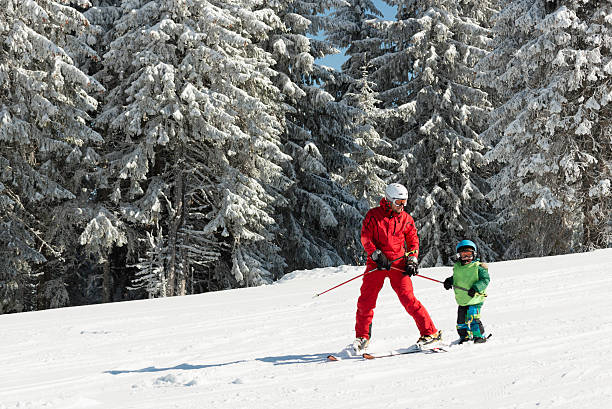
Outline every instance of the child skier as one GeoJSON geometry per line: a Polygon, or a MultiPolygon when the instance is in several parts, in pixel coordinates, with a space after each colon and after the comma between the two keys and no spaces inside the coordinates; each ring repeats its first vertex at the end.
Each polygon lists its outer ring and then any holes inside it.
{"type": "Polygon", "coordinates": [[[457,329],[460,338],[459,342],[460,344],[473,339],[474,343],[483,343],[487,341],[484,335],[484,328],[480,319],[480,311],[486,296],[485,291],[490,281],[490,277],[488,271],[488,266],[477,258],[477,247],[475,243],[470,240],[462,240],[456,245],[457,259],[453,267],[453,276],[447,278],[444,282],[444,288],[448,290],[454,287],[455,297],[458,304],[457,329]],[[469,291],[466,291],[457,287],[461,287],[469,291]]]}

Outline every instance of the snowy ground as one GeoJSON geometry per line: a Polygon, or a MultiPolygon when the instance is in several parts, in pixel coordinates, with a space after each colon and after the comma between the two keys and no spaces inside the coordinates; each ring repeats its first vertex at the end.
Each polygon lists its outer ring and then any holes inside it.
{"type": "MultiPolygon", "coordinates": [[[[285,408],[298,409],[333,408],[552,408],[612,408],[612,248],[591,253],[490,264],[491,283],[481,317],[487,330],[495,335],[484,345],[452,346],[448,353],[407,355],[371,361],[359,359],[325,363],[325,357],[352,342],[355,307],[361,279],[314,299],[313,295],[363,272],[363,268],[351,266],[295,272],[274,285],[193,296],[82,307],[0,316],[0,409],[25,408],[69,409],[94,408],[285,408]]],[[[387,283],[380,296],[374,320],[372,352],[408,346],[419,337],[415,327],[387,283]]],[[[449,342],[456,338],[455,325],[456,306],[451,292],[444,291],[441,285],[421,278],[414,278],[415,291],[449,342]]],[[[450,274],[450,268],[423,269],[420,273],[441,280],[450,274]]]]}

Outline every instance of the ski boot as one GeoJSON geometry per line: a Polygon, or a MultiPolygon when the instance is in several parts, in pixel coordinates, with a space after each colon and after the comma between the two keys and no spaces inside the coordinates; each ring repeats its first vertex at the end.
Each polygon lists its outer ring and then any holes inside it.
{"type": "Polygon", "coordinates": [[[430,335],[421,336],[417,341],[416,344],[420,346],[428,345],[429,344],[440,341],[442,338],[442,331],[440,330],[435,333],[430,335]]]}
{"type": "Polygon", "coordinates": [[[360,338],[356,338],[352,345],[355,354],[359,355],[363,354],[369,345],[370,340],[366,338],[362,337],[358,337],[360,338]]]}

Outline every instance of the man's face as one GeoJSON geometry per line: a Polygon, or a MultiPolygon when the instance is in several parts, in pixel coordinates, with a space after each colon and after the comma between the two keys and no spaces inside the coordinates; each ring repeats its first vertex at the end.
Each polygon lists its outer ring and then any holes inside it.
{"type": "Polygon", "coordinates": [[[406,200],[404,199],[394,199],[393,201],[392,199],[391,206],[392,210],[397,213],[401,213],[403,211],[404,207],[406,204],[406,200]]]}

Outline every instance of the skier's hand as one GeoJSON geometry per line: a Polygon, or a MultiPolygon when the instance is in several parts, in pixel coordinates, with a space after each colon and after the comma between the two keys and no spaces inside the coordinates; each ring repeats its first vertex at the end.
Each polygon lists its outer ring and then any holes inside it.
{"type": "Polygon", "coordinates": [[[452,288],[453,284],[453,277],[451,276],[445,279],[443,284],[445,289],[448,290],[449,290],[452,288]]]}
{"type": "Polygon", "coordinates": [[[377,264],[378,269],[385,270],[389,270],[391,266],[391,263],[387,258],[384,253],[380,252],[382,251],[378,249],[372,253],[371,257],[373,261],[377,264]]]}
{"type": "Polygon", "coordinates": [[[417,259],[413,256],[411,256],[406,258],[406,263],[404,275],[413,276],[418,274],[418,268],[417,259]]]}
{"type": "Polygon", "coordinates": [[[474,297],[476,293],[476,289],[474,288],[470,288],[467,292],[467,293],[470,297],[474,297]]]}

